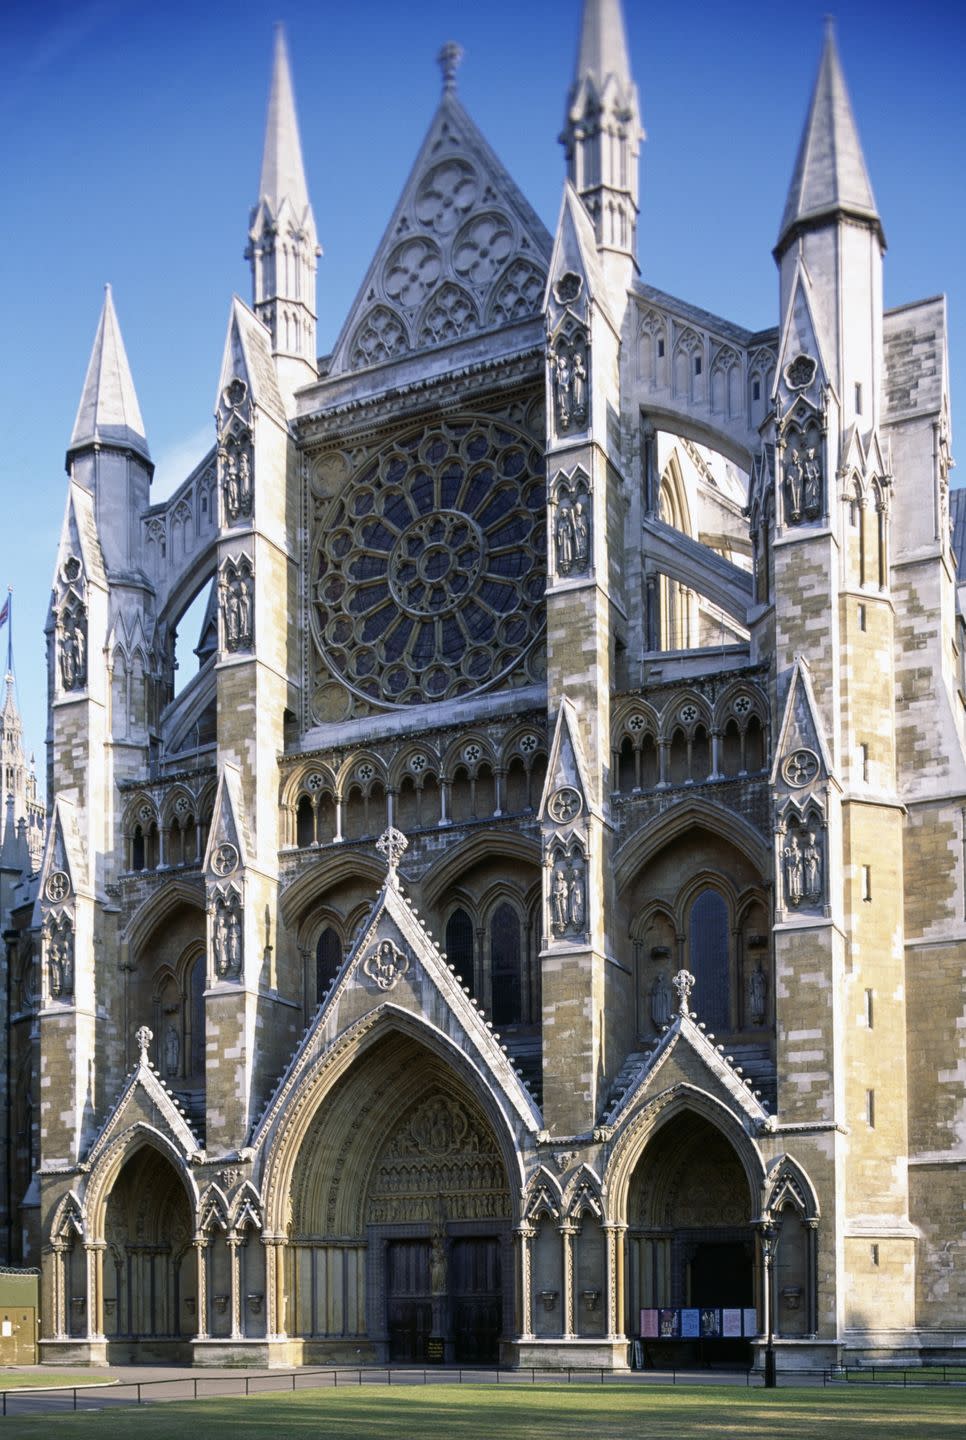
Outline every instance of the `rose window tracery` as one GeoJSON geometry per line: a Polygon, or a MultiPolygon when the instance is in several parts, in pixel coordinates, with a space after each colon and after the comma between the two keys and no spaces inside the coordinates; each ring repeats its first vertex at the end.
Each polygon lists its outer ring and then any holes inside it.
{"type": "Polygon", "coordinates": [[[542,679],[546,566],[544,461],[532,438],[499,419],[466,416],[426,427],[396,441],[363,468],[335,499],[316,537],[313,554],[313,622],[317,646],[328,667],[356,693],[381,704],[405,705],[469,695],[512,673],[514,684],[542,679]]]}

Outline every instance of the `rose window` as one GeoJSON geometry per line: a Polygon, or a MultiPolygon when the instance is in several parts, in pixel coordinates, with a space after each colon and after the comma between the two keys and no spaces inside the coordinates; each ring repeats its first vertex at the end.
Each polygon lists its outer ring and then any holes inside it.
{"type": "Polygon", "coordinates": [[[317,645],[329,668],[355,692],[377,703],[403,705],[459,697],[488,687],[504,676],[521,685],[543,678],[544,591],[546,582],[544,461],[531,437],[499,420],[466,417],[423,428],[393,443],[352,479],[334,501],[315,543],[313,555],[313,623],[317,645]]]}

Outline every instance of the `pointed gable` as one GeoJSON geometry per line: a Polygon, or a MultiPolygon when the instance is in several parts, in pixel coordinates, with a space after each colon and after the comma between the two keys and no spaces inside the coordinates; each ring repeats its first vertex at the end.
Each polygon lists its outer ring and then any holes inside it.
{"type": "Polygon", "coordinates": [[[606,288],[597,248],[592,219],[569,179],[565,184],[553,246],[543,307],[551,313],[568,309],[585,320],[589,302],[594,299],[609,314],[606,288]]]}
{"type": "Polygon", "coordinates": [[[724,1046],[715,1045],[698,1022],[679,1008],[670,1025],[651,1051],[644,1057],[623,1094],[605,1118],[605,1124],[617,1128],[657,1096],[683,1089],[706,1093],[725,1106],[751,1134],[774,1128],[775,1123],[748,1081],[724,1054],[724,1046]]]}
{"type": "Polygon", "coordinates": [[[819,408],[822,387],[828,383],[829,373],[823,336],[821,336],[810,294],[811,286],[800,258],[796,263],[795,273],[783,322],[776,370],[774,395],[782,394],[787,404],[799,398],[806,398],[815,410],[819,408]],[[810,375],[807,365],[800,375],[792,368],[797,360],[801,367],[802,359],[813,362],[810,375]]]}
{"type": "Polygon", "coordinates": [[[414,1026],[437,1038],[475,1072],[478,1084],[495,1097],[512,1129],[535,1136],[541,1128],[541,1114],[490,1024],[466,990],[401,888],[395,866],[406,841],[395,831],[386,832],[402,844],[390,861],[390,871],[386,881],[257,1128],[251,1144],[261,1145],[280,1120],[288,1103],[319,1062],[343,1051],[346,1045],[380,1021],[414,1026]]]}
{"type": "Polygon", "coordinates": [[[50,901],[61,903],[87,884],[85,849],[79,833],[75,808],[72,802],[61,794],[55,799],[41,865],[39,894],[50,901]]]}
{"type": "Polygon", "coordinates": [[[224,763],[219,776],[203,867],[206,873],[213,873],[220,877],[248,864],[252,848],[247,823],[239,771],[232,764],[224,763]],[[235,855],[234,862],[229,864],[232,849],[235,855]]]}
{"type": "Polygon", "coordinates": [[[539,819],[555,824],[561,823],[560,815],[572,807],[574,815],[584,814],[593,807],[591,803],[592,790],[587,779],[588,773],[581,743],[576,713],[571,701],[564,698],[559,709],[539,810],[539,819]],[[565,799],[559,802],[554,798],[560,795],[567,796],[567,792],[575,792],[580,803],[575,806],[565,799]]]}
{"type": "Polygon", "coordinates": [[[245,384],[254,403],[284,419],[285,412],[272,355],[272,338],[268,329],[236,294],[232,300],[215,406],[216,415],[224,393],[233,380],[240,380],[245,384]]]}
{"type": "Polygon", "coordinates": [[[146,459],[150,458],[144,427],[127,357],[113,303],[111,288],[108,284],[105,288],[105,297],[72,434],[68,454],[90,444],[111,445],[134,450],[146,459]]]}
{"type": "Polygon", "coordinates": [[[829,24],[817,78],[789,190],[776,249],[781,252],[799,229],[823,218],[844,214],[871,222],[877,230],[883,247],[885,242],[839,58],[833,30],[829,24]]]}
{"type": "Polygon", "coordinates": [[[204,1149],[175,1098],[148,1059],[148,1048],[153,1038],[151,1031],[144,1027],[138,1030],[139,1060],[129,1075],[103,1125],[95,1138],[86,1158],[86,1167],[89,1172],[94,1171],[100,1159],[124,1133],[136,1127],[145,1128],[163,1137],[184,1159],[203,1158],[204,1149]]]}
{"type": "Polygon", "coordinates": [[[551,241],[543,225],[453,93],[446,91],[388,226],[335,347],[329,373],[357,370],[540,314],[551,241]]]}
{"type": "Polygon", "coordinates": [[[828,778],[832,773],[832,763],[823,725],[813,692],[807,661],[801,656],[796,656],[785,704],[771,777],[771,785],[790,784],[794,789],[828,778]]]}

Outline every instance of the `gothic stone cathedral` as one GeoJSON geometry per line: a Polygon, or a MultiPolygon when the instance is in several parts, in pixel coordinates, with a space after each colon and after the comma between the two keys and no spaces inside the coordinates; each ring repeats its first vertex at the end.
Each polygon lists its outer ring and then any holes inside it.
{"type": "Polygon", "coordinates": [[[564,135],[567,175],[555,234],[548,234],[456,97],[456,46],[443,49],[441,103],[331,355],[316,358],[316,244],[284,40],[277,39],[259,196],[249,221],[252,303],[231,302],[212,450],[166,502],[151,503],[152,463],[111,297],[107,294],[68,452],[69,485],[49,617],[50,822],[41,868],[13,911],[10,1073],[25,1074],[29,1124],[13,1126],[12,1261],[41,1266],[46,1361],[169,1358],[206,1364],[448,1359],[625,1367],[637,1336],[659,1357],[756,1355],[773,1333],[782,1369],[853,1357],[940,1356],[966,1344],[964,922],[965,702],[948,505],[949,433],[943,300],[882,312],[884,238],[832,35],[827,37],[776,247],[777,327],[754,334],[642,282],[635,261],[640,120],[618,0],[586,0],[564,135]],[[190,603],[209,594],[195,674],[175,692],[174,634],[190,603]]]}

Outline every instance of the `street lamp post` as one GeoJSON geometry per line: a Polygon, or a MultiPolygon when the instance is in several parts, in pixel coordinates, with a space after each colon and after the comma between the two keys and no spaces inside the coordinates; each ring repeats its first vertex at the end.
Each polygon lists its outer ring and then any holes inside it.
{"type": "Polygon", "coordinates": [[[763,1300],[766,1338],[764,1384],[766,1388],[777,1388],[776,1356],[774,1345],[774,1328],[772,1296],[773,1292],[772,1279],[773,1268],[777,1255],[781,1231],[781,1227],[768,1219],[760,1227],[764,1276],[764,1295],[763,1300]]]}

